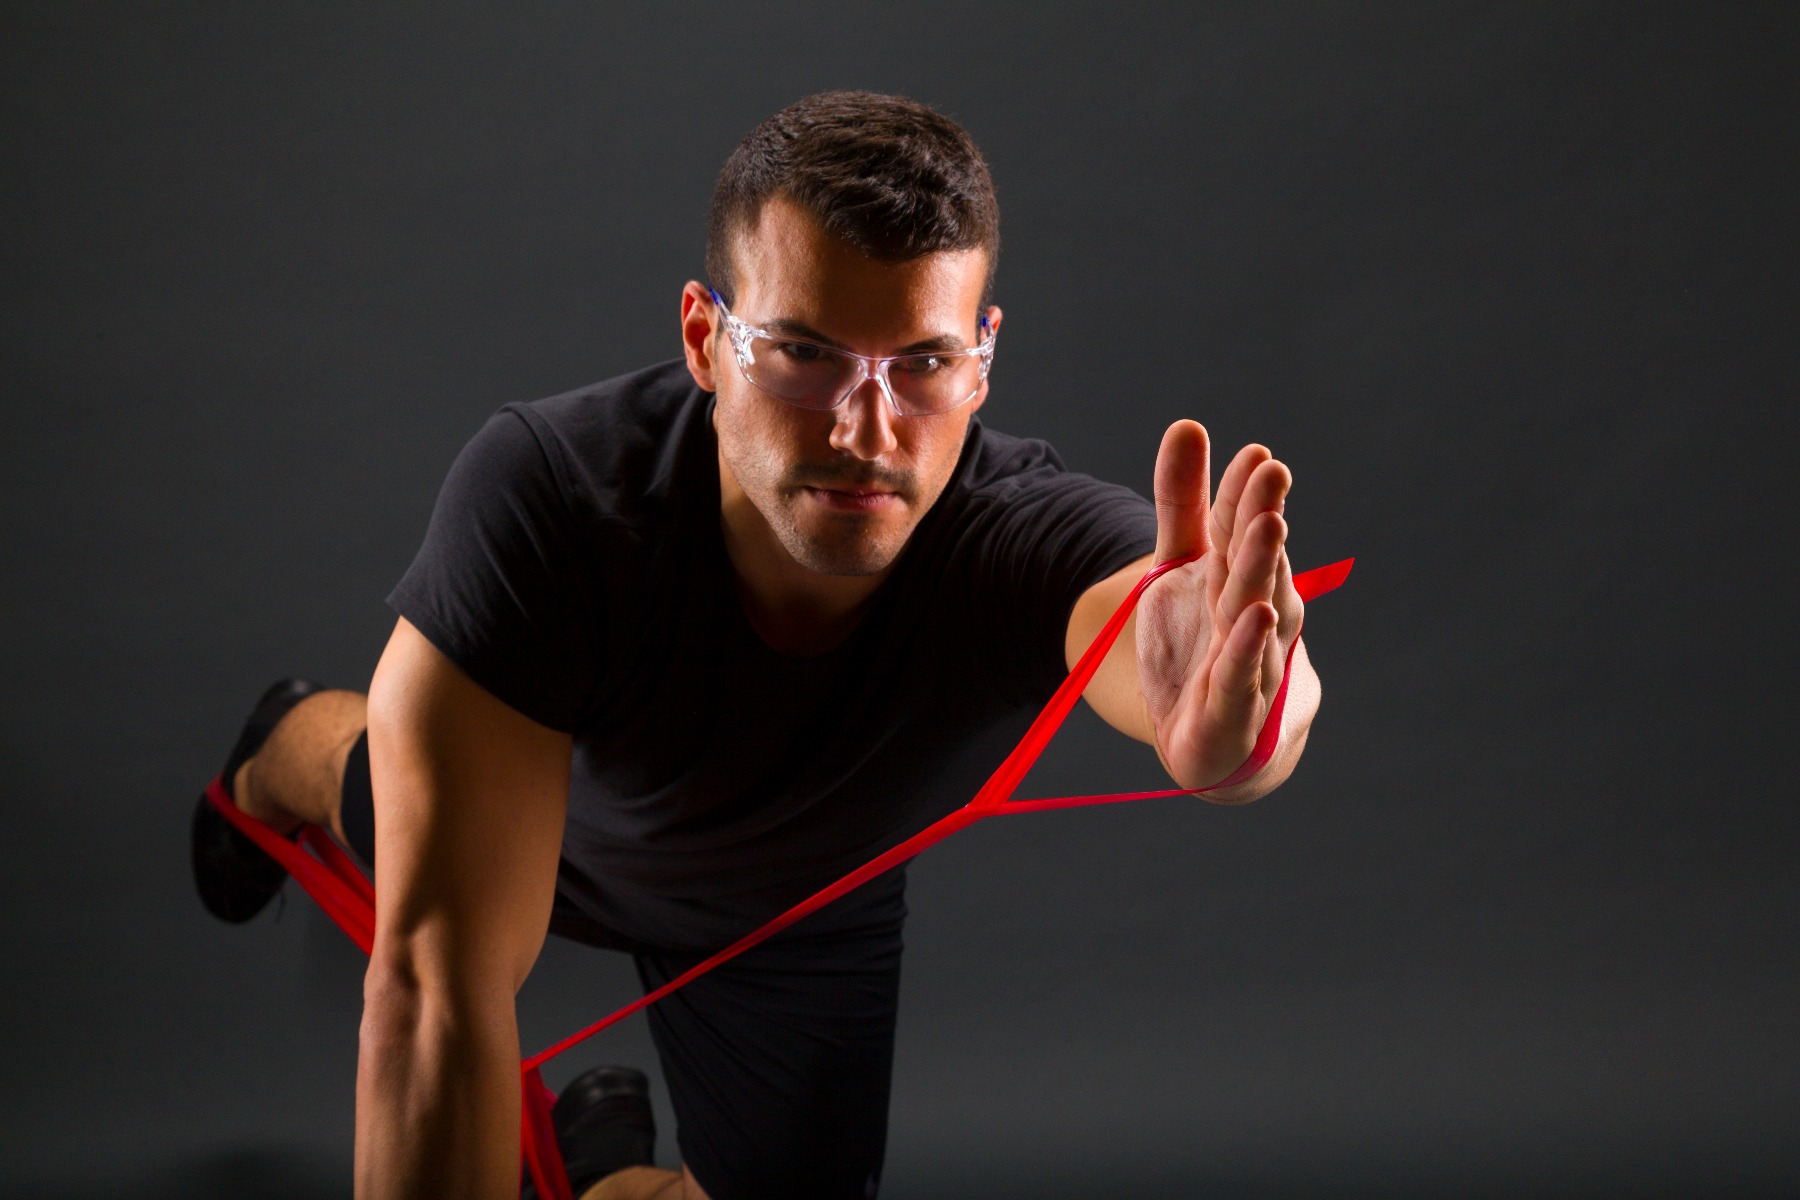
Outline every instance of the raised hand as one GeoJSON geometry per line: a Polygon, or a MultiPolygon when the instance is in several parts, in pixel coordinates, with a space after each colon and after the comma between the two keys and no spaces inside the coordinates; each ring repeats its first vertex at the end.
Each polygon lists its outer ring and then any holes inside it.
{"type": "Polygon", "coordinates": [[[1303,603],[1294,587],[1285,547],[1287,528],[1282,512],[1293,477],[1265,447],[1253,444],[1240,449],[1222,476],[1216,499],[1209,501],[1209,443],[1204,427],[1184,419],[1167,429],[1159,450],[1153,483],[1158,519],[1157,562],[1198,556],[1196,561],[1165,573],[1141,597],[1136,624],[1139,683],[1163,764],[1182,788],[1203,788],[1224,779],[1248,758],[1280,685],[1286,653],[1301,629],[1303,603]]]}

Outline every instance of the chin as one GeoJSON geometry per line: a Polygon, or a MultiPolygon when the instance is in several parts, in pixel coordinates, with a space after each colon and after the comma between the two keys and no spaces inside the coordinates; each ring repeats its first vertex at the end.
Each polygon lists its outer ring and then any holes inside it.
{"type": "Polygon", "coordinates": [[[809,536],[794,528],[780,530],[780,540],[791,557],[804,568],[820,574],[836,576],[867,576],[880,573],[892,564],[905,544],[905,536],[895,539],[862,536],[826,538],[809,536]]]}
{"type": "Polygon", "coordinates": [[[868,576],[877,574],[886,569],[897,556],[897,552],[885,552],[873,547],[823,547],[813,543],[806,542],[789,548],[790,553],[800,565],[816,573],[835,576],[868,576]]]}

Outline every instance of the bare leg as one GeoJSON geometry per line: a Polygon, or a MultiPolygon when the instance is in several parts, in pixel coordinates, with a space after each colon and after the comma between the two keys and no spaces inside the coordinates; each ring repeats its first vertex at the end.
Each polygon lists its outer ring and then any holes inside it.
{"type": "Polygon", "coordinates": [[[306,697],[281,718],[259,751],[240,767],[232,786],[239,808],[287,834],[303,822],[325,826],[342,844],[345,840],[341,820],[341,790],[348,753],[366,725],[367,698],[363,693],[345,690],[325,690],[306,697]]]}
{"type": "Polygon", "coordinates": [[[687,1170],[676,1172],[650,1167],[632,1167],[605,1177],[584,1193],[580,1200],[707,1200],[705,1193],[687,1170]]]}

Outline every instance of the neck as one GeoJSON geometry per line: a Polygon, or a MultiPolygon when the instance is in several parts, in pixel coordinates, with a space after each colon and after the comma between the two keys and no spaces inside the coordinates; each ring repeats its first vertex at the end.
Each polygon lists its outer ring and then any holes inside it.
{"type": "Polygon", "coordinates": [[[725,546],[746,616],[763,641],[779,653],[802,658],[822,654],[842,643],[855,628],[880,586],[893,571],[893,563],[871,576],[826,575],[809,569],[794,560],[741,488],[721,455],[720,462],[721,526],[725,546]]]}

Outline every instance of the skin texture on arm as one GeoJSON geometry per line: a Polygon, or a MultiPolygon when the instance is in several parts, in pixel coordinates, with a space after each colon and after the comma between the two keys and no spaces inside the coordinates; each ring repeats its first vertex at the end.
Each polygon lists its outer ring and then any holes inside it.
{"type": "Polygon", "coordinates": [[[1199,555],[1197,560],[1167,573],[1149,588],[1084,695],[1092,707],[1113,727],[1152,746],[1177,786],[1199,789],[1223,779],[1248,757],[1281,682],[1286,653],[1294,650],[1280,739],[1272,760],[1250,780],[1203,797],[1215,803],[1241,803],[1264,796],[1293,773],[1322,693],[1299,632],[1304,611],[1285,552],[1286,523],[1282,513],[1292,476],[1263,446],[1247,446],[1236,455],[1221,480],[1216,499],[1209,499],[1209,449],[1204,429],[1190,420],[1171,425],[1159,450],[1155,478],[1158,525],[1158,550],[1088,589],[1074,606],[1065,641],[1065,657],[1073,665],[1144,573],[1156,562],[1199,555]]]}
{"type": "Polygon", "coordinates": [[[402,618],[379,663],[369,693],[368,726],[380,872],[375,943],[366,980],[356,1099],[355,1195],[361,1200],[497,1198],[517,1196],[520,1158],[520,1054],[514,1000],[541,948],[548,926],[568,795],[571,738],[526,718],[474,683],[402,618]]]}

